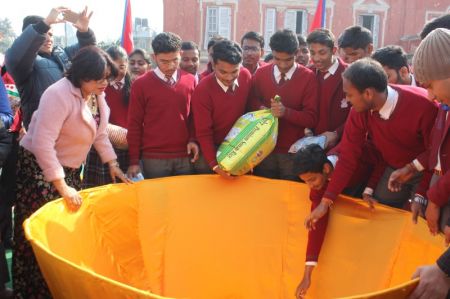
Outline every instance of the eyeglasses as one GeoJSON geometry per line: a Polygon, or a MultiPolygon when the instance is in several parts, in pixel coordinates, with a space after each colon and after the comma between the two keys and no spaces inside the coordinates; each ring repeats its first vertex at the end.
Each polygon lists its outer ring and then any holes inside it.
{"type": "Polygon", "coordinates": [[[105,79],[107,83],[110,83],[115,81],[115,77],[110,75],[108,75],[103,78],[99,80],[96,80],[97,85],[98,84],[101,84],[105,82],[105,79]]]}
{"type": "Polygon", "coordinates": [[[258,47],[245,46],[242,48],[244,52],[251,52],[255,53],[260,51],[262,49],[258,47]]]}

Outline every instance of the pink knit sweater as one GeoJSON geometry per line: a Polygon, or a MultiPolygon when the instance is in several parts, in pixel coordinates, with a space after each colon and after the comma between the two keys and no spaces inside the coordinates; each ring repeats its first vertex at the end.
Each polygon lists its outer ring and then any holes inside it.
{"type": "Polygon", "coordinates": [[[42,94],[38,108],[34,113],[27,133],[20,142],[23,147],[34,154],[46,180],[51,181],[65,177],[63,167],[79,168],[85,159],[93,144],[104,163],[117,158],[106,132],[109,115],[109,109],[105,101],[104,94],[98,97],[98,103],[100,114],[100,124],[98,128],[85,101],[82,97],[80,89],[73,86],[68,79],[63,78],[52,85],[42,94]]]}

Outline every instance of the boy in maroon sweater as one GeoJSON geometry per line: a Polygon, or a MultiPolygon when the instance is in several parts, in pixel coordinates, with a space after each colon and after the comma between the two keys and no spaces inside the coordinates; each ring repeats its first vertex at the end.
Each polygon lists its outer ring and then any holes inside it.
{"type": "Polygon", "coordinates": [[[337,145],[342,135],[344,125],[351,107],[346,98],[342,88],[342,73],[348,66],[335,56],[337,49],[334,36],[331,31],[324,29],[316,29],[308,35],[307,41],[311,57],[313,64],[309,67],[317,76],[319,83],[319,117],[318,122],[314,130],[314,135],[322,135],[326,137],[325,149],[329,149],[337,145]]]}
{"type": "Polygon", "coordinates": [[[362,197],[372,206],[377,201],[399,208],[403,206],[420,181],[422,175],[413,175],[400,191],[394,192],[388,190],[387,182],[390,175],[393,171],[405,166],[412,167],[418,161],[423,162],[426,158],[426,149],[429,144],[430,135],[437,111],[436,106],[427,100],[423,89],[413,87],[392,85],[388,86],[387,77],[381,65],[368,57],[353,63],[343,74],[343,87],[348,99],[352,104],[353,108],[348,117],[340,146],[340,156],[329,185],[318,207],[307,217],[307,221],[315,222],[327,212],[328,208],[347,184],[356,168],[362,153],[363,145],[368,137],[382,157],[387,166],[375,190],[366,188],[362,197]]]}
{"type": "Polygon", "coordinates": [[[242,57],[242,49],[235,43],[228,40],[223,40],[218,42],[213,46],[212,59],[214,73],[203,79],[195,90],[192,101],[192,105],[194,118],[196,137],[200,145],[202,156],[195,165],[195,169],[197,173],[210,173],[213,171],[224,177],[229,178],[229,174],[220,168],[216,159],[216,155],[217,149],[233,126],[237,119],[245,113],[249,93],[251,85],[251,73],[246,69],[241,67],[242,57]]]}
{"type": "Polygon", "coordinates": [[[272,114],[279,119],[278,137],[276,146],[273,152],[255,168],[254,174],[265,177],[298,181],[298,176],[294,173],[292,161],[288,154],[289,147],[304,135],[305,128],[314,128],[318,119],[318,84],[315,74],[310,70],[296,63],[295,60],[298,49],[298,38],[292,30],[283,30],[275,33],[270,40],[270,44],[274,60],[274,64],[267,65],[259,69],[253,77],[252,82],[252,93],[249,105],[250,110],[257,110],[263,107],[270,107],[272,114]],[[281,96],[281,101],[277,102],[272,99],[277,95],[281,96]]]}
{"type": "Polygon", "coordinates": [[[258,69],[267,64],[260,59],[264,56],[264,37],[260,34],[254,31],[250,31],[245,33],[241,40],[241,44],[243,52],[243,66],[248,69],[251,74],[254,74],[258,69]]]}
{"type": "MultiPolygon", "coordinates": [[[[332,152],[327,154],[318,144],[312,144],[300,149],[295,155],[293,164],[295,173],[307,184],[310,189],[311,211],[315,209],[320,203],[328,184],[328,182],[334,170],[335,165],[338,160],[338,153],[332,152]]],[[[303,298],[310,287],[312,272],[317,265],[319,256],[324,239],[328,223],[328,211],[321,219],[314,223],[305,221],[305,225],[308,230],[308,237],[305,266],[303,278],[297,288],[296,293],[297,298],[303,298]]],[[[364,182],[367,181],[370,171],[366,172],[372,165],[360,160],[361,165],[360,169],[353,174],[352,178],[348,184],[348,188],[345,189],[344,194],[350,194],[364,182]]],[[[367,152],[368,156],[372,153],[367,152]]]]}
{"type": "Polygon", "coordinates": [[[133,83],[131,91],[128,118],[128,130],[127,139],[129,146],[130,165],[128,171],[129,177],[135,177],[140,171],[139,162],[142,158],[143,173],[145,178],[154,178],[175,175],[192,174],[192,164],[198,157],[198,146],[193,142],[190,127],[190,106],[191,96],[195,87],[195,77],[191,74],[178,69],[180,59],[181,39],[173,33],[160,33],[152,40],[153,58],[157,65],[157,68],[140,77],[133,83]],[[190,162],[189,154],[195,155],[190,162]]]}

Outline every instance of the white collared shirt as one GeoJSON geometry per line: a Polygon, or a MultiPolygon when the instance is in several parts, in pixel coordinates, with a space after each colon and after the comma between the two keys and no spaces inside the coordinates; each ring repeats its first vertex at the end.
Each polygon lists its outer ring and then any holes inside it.
{"type": "Polygon", "coordinates": [[[387,93],[387,99],[385,103],[379,111],[380,117],[385,120],[388,120],[392,114],[395,108],[398,101],[398,96],[399,98],[398,92],[389,86],[387,88],[388,95],[387,93]]]}
{"type": "Polygon", "coordinates": [[[327,72],[324,77],[324,80],[335,74],[339,66],[339,62],[337,58],[334,58],[335,60],[333,64],[331,65],[327,71],[327,72]]]}
{"type": "MultiPolygon", "coordinates": [[[[166,77],[161,71],[158,67],[154,69],[155,74],[161,79],[166,82],[170,81],[166,78],[166,77]]],[[[173,83],[177,82],[178,69],[173,74],[171,78],[173,81],[173,83]]]]}
{"type": "MultiPolygon", "coordinates": [[[[297,63],[294,63],[293,65],[285,75],[285,80],[290,80],[294,73],[297,68],[297,63]]],[[[274,64],[274,69],[273,71],[274,77],[277,83],[278,84],[281,79],[281,73],[277,66],[275,65],[274,64]]]]}
{"type": "Polygon", "coordinates": [[[109,83],[109,85],[113,87],[114,89],[119,90],[118,85],[117,87],[117,83],[119,83],[120,81],[121,85],[120,84],[121,88],[124,86],[125,82],[125,77],[124,77],[119,81],[114,81],[109,83]]]}
{"type": "Polygon", "coordinates": [[[410,74],[411,82],[410,86],[411,85],[412,86],[416,86],[417,87],[418,86],[415,78],[413,74],[410,74]]]}
{"type": "MultiPolygon", "coordinates": [[[[225,93],[226,93],[229,87],[224,84],[216,77],[215,77],[217,82],[221,88],[222,88],[225,93]]],[[[239,87],[238,81],[237,78],[236,78],[233,83],[231,87],[233,91],[238,87],[239,87]]]]}

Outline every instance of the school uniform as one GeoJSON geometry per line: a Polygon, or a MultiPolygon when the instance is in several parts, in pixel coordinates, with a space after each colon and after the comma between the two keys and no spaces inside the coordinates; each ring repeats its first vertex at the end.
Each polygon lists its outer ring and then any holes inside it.
{"type": "Polygon", "coordinates": [[[416,162],[423,163],[428,158],[426,150],[430,143],[431,133],[437,111],[437,107],[427,99],[425,90],[409,86],[389,85],[386,103],[379,111],[372,111],[358,112],[351,110],[346,123],[340,147],[341,151],[337,165],[324,197],[334,200],[347,184],[357,166],[358,161],[363,153],[363,146],[367,139],[372,140],[374,147],[378,150],[387,166],[376,187],[374,197],[383,203],[400,208],[410,196],[410,192],[414,191],[421,179],[421,175],[414,176],[404,187],[401,192],[390,192],[387,188],[387,184],[390,174],[396,169],[404,167],[407,163],[416,162]]]}
{"type": "Polygon", "coordinates": [[[127,138],[129,149],[130,165],[138,165],[141,158],[143,163],[143,173],[146,178],[152,178],[175,175],[189,174],[193,171],[187,152],[187,145],[192,139],[192,131],[190,127],[191,103],[191,96],[195,88],[195,76],[182,70],[177,70],[170,78],[166,78],[160,70],[157,68],[139,77],[132,85],[128,115],[128,131],[127,138]]]}
{"type": "Polygon", "coordinates": [[[293,180],[299,180],[293,170],[292,162],[288,154],[288,151],[291,145],[304,136],[304,129],[315,127],[318,119],[318,83],[315,74],[310,70],[298,64],[294,63],[291,69],[283,76],[277,66],[272,64],[264,66],[257,71],[253,77],[252,82],[252,93],[249,105],[249,110],[258,110],[261,106],[270,107],[272,99],[277,95],[281,96],[281,101],[286,109],[284,116],[279,119],[278,136],[276,146],[273,152],[255,168],[254,174],[265,177],[293,180]]]}
{"type": "Polygon", "coordinates": [[[194,119],[196,139],[200,145],[203,161],[199,161],[195,167],[197,172],[202,173],[210,173],[212,168],[217,164],[216,155],[217,149],[223,141],[239,117],[245,114],[249,94],[251,86],[251,74],[247,69],[241,68],[238,77],[230,87],[225,86],[214,74],[207,77],[200,82],[193,94],[192,105],[194,119]]]}

